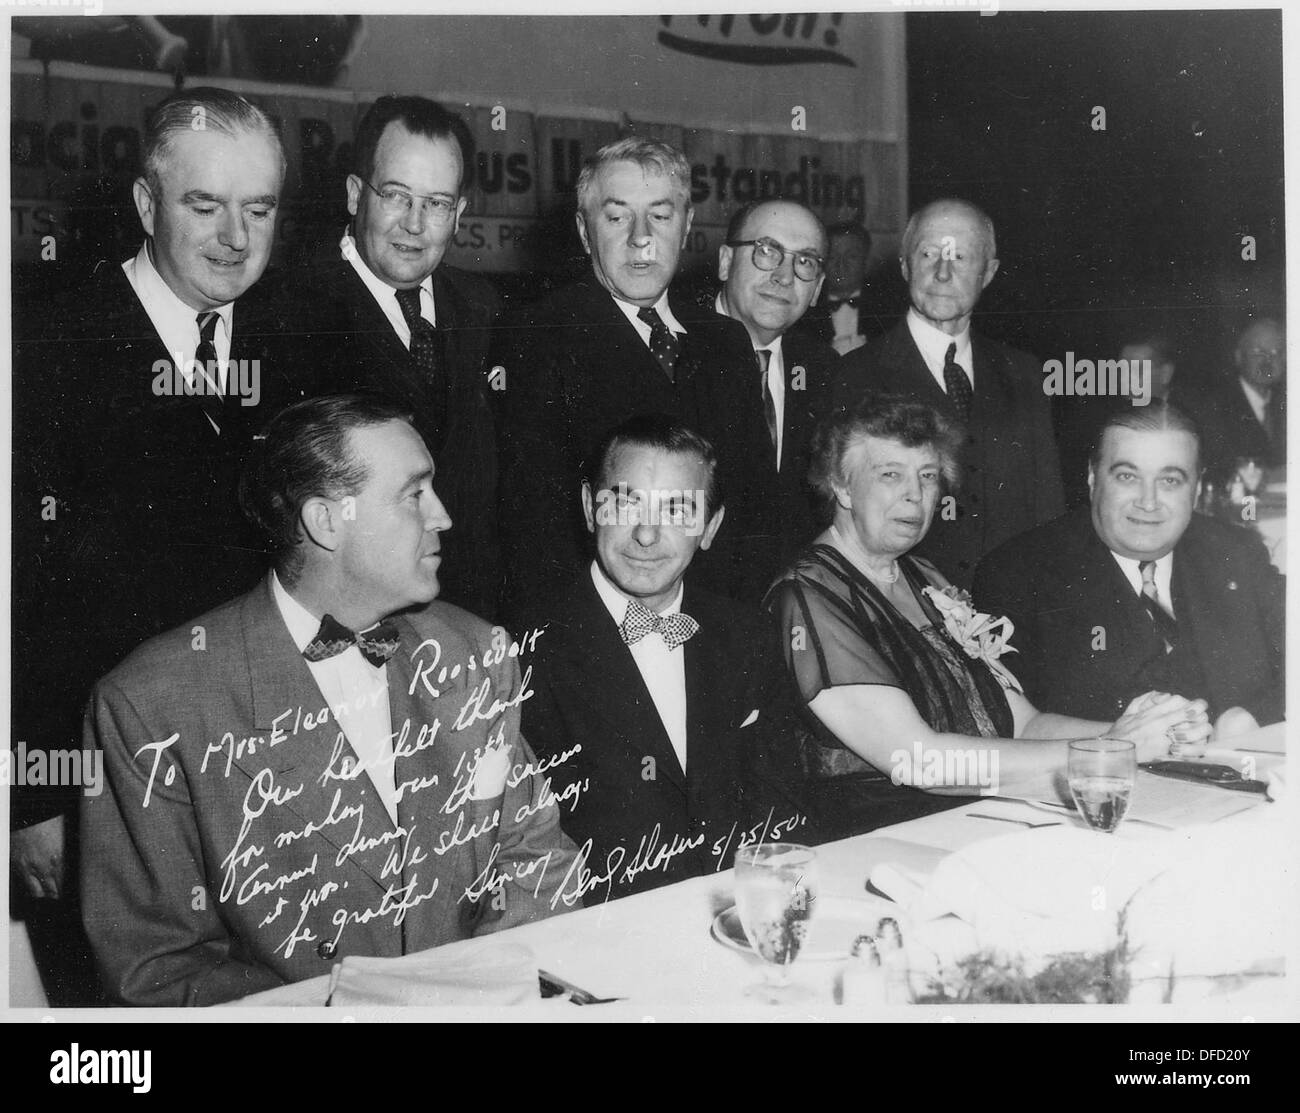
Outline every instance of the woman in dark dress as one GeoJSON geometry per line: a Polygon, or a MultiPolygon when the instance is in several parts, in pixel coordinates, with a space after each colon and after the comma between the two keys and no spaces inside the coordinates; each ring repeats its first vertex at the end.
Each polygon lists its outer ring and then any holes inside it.
{"type": "Polygon", "coordinates": [[[830,415],[814,437],[810,479],[830,504],[832,523],[770,588],[764,603],[781,624],[787,661],[799,688],[813,736],[805,741],[805,770],[814,782],[820,821],[837,838],[958,805],[974,794],[1066,799],[1067,740],[1105,735],[1136,741],[1139,762],[1167,756],[1175,727],[1182,742],[1200,741],[1210,730],[1204,703],[1154,691],[1134,700],[1114,725],[1040,712],[1021,694],[1014,679],[995,659],[1004,646],[1003,628],[985,624],[981,637],[974,611],[932,564],[908,554],[930,528],[941,492],[955,479],[957,432],[939,412],[924,404],[886,396],[869,396],[853,408],[830,415]]]}

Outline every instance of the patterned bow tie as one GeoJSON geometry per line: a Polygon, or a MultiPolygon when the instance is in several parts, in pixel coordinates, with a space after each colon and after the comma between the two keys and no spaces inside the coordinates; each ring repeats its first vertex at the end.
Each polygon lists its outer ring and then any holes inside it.
{"type": "Polygon", "coordinates": [[[322,661],[342,653],[355,644],[369,663],[377,668],[383,667],[396,652],[401,642],[395,623],[385,621],[362,633],[354,632],[334,619],[332,615],[326,614],[316,635],[302,651],[305,659],[313,663],[322,661]]]}
{"type": "Polygon", "coordinates": [[[681,612],[669,615],[660,615],[636,600],[631,600],[619,632],[626,645],[633,645],[651,633],[658,633],[671,651],[691,638],[699,629],[698,621],[681,612]]]}

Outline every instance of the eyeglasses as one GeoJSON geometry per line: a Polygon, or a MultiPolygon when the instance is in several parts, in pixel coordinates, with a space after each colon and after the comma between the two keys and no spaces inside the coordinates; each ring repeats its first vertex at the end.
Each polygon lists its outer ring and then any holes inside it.
{"type": "Polygon", "coordinates": [[[416,195],[398,187],[388,186],[378,189],[363,179],[363,183],[378,197],[382,208],[391,215],[403,215],[411,211],[417,200],[421,203],[422,215],[427,217],[432,223],[447,223],[456,215],[457,199],[444,196],[428,196],[416,195]]]}
{"type": "Polygon", "coordinates": [[[824,267],[824,260],[818,255],[812,252],[787,250],[779,243],[769,238],[759,238],[754,240],[742,241],[728,241],[726,246],[733,247],[751,246],[754,265],[759,269],[765,271],[776,271],[783,263],[788,254],[793,258],[793,271],[796,277],[803,281],[812,282],[821,274],[824,267]]]}

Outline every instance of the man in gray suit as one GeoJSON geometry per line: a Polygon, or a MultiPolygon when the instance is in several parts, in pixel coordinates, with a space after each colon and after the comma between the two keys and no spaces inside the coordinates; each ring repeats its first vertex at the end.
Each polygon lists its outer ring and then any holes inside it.
{"type": "Polygon", "coordinates": [[[380,396],[337,395],[297,403],[273,420],[240,485],[245,511],[273,538],[276,568],[253,591],[144,644],[96,685],[86,717],[86,742],[103,752],[107,792],[83,801],[84,857],[81,879],[87,932],[110,993],[122,1002],[152,1005],[211,1004],[320,974],[347,955],[394,957],[548,915],[573,857],[549,789],[519,729],[519,705],[529,694],[518,664],[532,640],[511,646],[505,633],[436,598],[441,532],[452,524],[433,490],[433,460],[407,414],[380,396]]]}

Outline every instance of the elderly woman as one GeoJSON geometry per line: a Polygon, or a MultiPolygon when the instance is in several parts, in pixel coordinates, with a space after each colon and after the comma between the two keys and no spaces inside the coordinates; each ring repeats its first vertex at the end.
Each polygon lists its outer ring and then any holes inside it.
{"type": "Polygon", "coordinates": [[[783,627],[785,651],[816,737],[808,742],[808,772],[819,782],[820,820],[841,837],[962,803],[950,797],[989,793],[1055,799],[1065,781],[1067,740],[1104,735],[1136,741],[1139,762],[1166,756],[1175,727],[1178,741],[1191,744],[1209,736],[1205,703],[1157,692],[1140,696],[1113,725],[1040,712],[1018,691],[1014,679],[996,661],[1000,639],[971,637],[960,628],[962,604],[937,568],[909,553],[929,531],[942,492],[955,481],[958,431],[930,406],[889,396],[868,396],[851,409],[835,412],[819,428],[813,441],[810,479],[831,508],[832,523],[770,588],[765,603],[783,627]]]}

